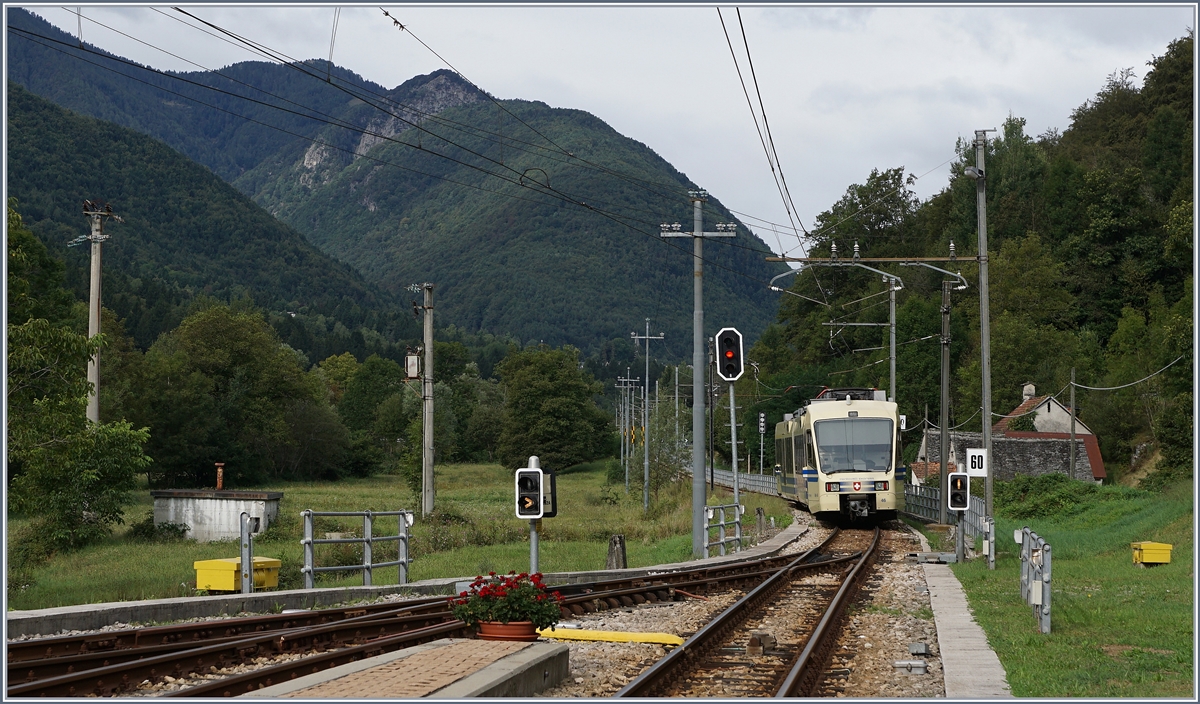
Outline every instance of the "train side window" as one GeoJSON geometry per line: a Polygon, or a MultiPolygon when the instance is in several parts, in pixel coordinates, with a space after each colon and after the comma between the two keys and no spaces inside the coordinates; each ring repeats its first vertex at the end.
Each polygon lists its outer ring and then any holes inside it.
{"type": "Polygon", "coordinates": [[[809,466],[816,466],[816,462],[817,456],[814,445],[813,438],[811,431],[806,431],[805,438],[806,458],[809,466]]]}
{"type": "Polygon", "coordinates": [[[798,435],[793,437],[793,449],[797,470],[807,465],[805,451],[803,436],[798,435]]]}

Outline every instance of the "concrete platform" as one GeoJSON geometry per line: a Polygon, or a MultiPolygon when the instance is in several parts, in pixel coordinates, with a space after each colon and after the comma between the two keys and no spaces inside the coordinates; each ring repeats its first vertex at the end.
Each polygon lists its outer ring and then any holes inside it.
{"type": "Polygon", "coordinates": [[[470,639],[442,639],[430,643],[370,658],[299,678],[289,682],[264,688],[242,696],[254,698],[352,699],[375,698],[423,698],[530,697],[562,682],[569,674],[568,645],[548,642],[489,641],[470,639]]]}
{"type": "MultiPolygon", "coordinates": [[[[942,665],[946,699],[992,698],[1013,698],[1006,677],[1006,673],[997,656],[991,648],[981,627],[975,622],[962,587],[948,565],[927,563],[920,565],[924,571],[934,617],[942,665]]],[[[929,552],[929,545],[924,536],[918,533],[925,551],[929,552]]]]}

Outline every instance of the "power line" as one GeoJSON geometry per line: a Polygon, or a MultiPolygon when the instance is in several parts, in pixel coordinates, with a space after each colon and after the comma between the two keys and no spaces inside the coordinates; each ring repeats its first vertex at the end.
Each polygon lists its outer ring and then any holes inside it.
{"type": "Polygon", "coordinates": [[[1093,387],[1075,383],[1075,387],[1096,391],[1108,391],[1122,389],[1142,383],[1160,374],[1173,365],[1188,355],[1181,355],[1161,369],[1137,381],[1113,387],[1093,387]]]}
{"type": "MultiPolygon", "coordinates": [[[[690,255],[690,251],[661,239],[657,234],[641,230],[627,222],[630,218],[602,210],[563,191],[526,178],[528,171],[520,172],[499,164],[502,168],[513,173],[515,177],[507,176],[438,152],[349,124],[330,116],[326,119],[294,110],[216,87],[190,80],[179,75],[168,73],[93,49],[83,48],[84,52],[95,55],[169,79],[177,81],[213,92],[232,97],[307,119],[384,139],[406,147],[418,149],[460,165],[500,179],[506,182],[594,212],[640,234],[654,239],[690,255]],[[543,188],[535,188],[529,184],[527,180],[538,186],[543,188]]],[[[522,197],[459,181],[435,174],[428,173],[378,158],[358,154],[351,150],[259,120],[241,114],[149,82],[102,64],[35,40],[33,37],[55,44],[66,44],[59,40],[22,29],[10,26],[9,29],[26,39],[74,58],[178,97],[304,140],[357,156],[361,156],[381,164],[391,166],[424,176],[514,199],[543,204],[546,202],[522,197]]],[[[286,62],[249,40],[243,39],[234,34],[189,14],[192,18],[241,41],[262,55],[311,77],[321,78],[303,69],[295,62],[286,62]]],[[[411,125],[435,138],[474,154],[476,153],[378,106],[372,106],[411,125]]],[[[705,262],[713,266],[764,285],[769,283],[733,268],[705,258],[705,262]]],[[[724,244],[757,252],[764,253],[761,249],[728,242],[724,244]]],[[[283,98],[279,98],[318,115],[326,115],[320,111],[305,107],[283,98]]],[[[334,87],[360,99],[364,98],[335,83],[334,87]]],[[[484,159],[496,164],[495,160],[479,155],[484,159]]],[[[245,84],[265,94],[261,89],[245,84]]]]}

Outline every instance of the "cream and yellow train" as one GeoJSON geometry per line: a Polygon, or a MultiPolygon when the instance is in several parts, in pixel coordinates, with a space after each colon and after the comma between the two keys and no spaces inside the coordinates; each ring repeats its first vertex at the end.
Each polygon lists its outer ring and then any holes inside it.
{"type": "Polygon", "coordinates": [[[829,520],[846,517],[852,520],[891,520],[904,508],[904,485],[907,472],[901,464],[900,428],[897,404],[886,400],[884,392],[872,389],[827,389],[793,414],[786,414],[775,430],[776,464],[775,468],[780,496],[799,502],[818,519],[829,520]]]}

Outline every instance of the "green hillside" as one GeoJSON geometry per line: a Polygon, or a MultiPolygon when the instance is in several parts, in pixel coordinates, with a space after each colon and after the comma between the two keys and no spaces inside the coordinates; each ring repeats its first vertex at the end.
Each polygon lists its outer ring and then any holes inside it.
{"type": "MultiPolygon", "coordinates": [[[[692,307],[690,241],[659,239],[659,222],[692,223],[687,191],[698,187],[645,146],[620,135],[592,114],[524,101],[495,102],[451,72],[439,71],[386,90],[336,67],[328,83],[324,61],[285,66],[249,61],[209,73],[161,74],[77,47],[77,41],[31,14],[10,9],[9,76],[39,95],[69,107],[155,136],[225,178],[322,249],[357,268],[366,279],[396,293],[417,280],[436,284],[439,320],[471,333],[485,331],[554,344],[570,343],[594,354],[610,341],[643,329],[646,316],[668,337],[657,354],[685,359],[690,353],[692,307]]],[[[737,239],[706,244],[706,328],[738,325],[753,341],[774,316],[778,299],[764,284],[784,267],[762,261],[769,248],[742,227],[737,239]]],[[[707,207],[707,225],[734,220],[715,199],[707,207]]]]}
{"type": "MultiPolygon", "coordinates": [[[[134,129],[164,141],[193,160],[208,167],[224,179],[232,180],[294,140],[292,133],[315,134],[322,125],[310,117],[341,110],[351,99],[324,81],[314,81],[282,66],[259,61],[245,62],[222,69],[220,73],[196,72],[161,74],[132,63],[85,42],[81,50],[78,40],[24,9],[8,8],[7,80],[18,82],[34,93],[74,111],[134,129]],[[294,102],[308,107],[297,114],[287,114],[270,106],[295,108],[294,102]],[[249,96],[266,104],[246,101],[237,96],[249,96]]],[[[331,74],[339,81],[380,91],[384,88],[370,83],[350,71],[335,67],[331,74]]]]}
{"type": "MultiPolygon", "coordinates": [[[[497,105],[480,102],[446,109],[438,117],[467,127],[451,133],[441,124],[431,132],[453,135],[454,145],[412,128],[373,148],[366,157],[327,166],[320,157],[332,158],[330,152],[309,153],[257,188],[254,197],[325,250],[355,266],[365,277],[393,290],[423,274],[438,283],[441,309],[449,320],[469,330],[503,330],[523,339],[595,349],[606,340],[644,329],[644,318],[651,317],[654,331],[666,331],[669,353],[682,358],[690,349],[692,263],[689,240],[660,240],[660,222],[692,223],[686,191],[695,186],[647,147],[624,137],[590,114],[522,101],[503,101],[503,107],[522,122],[508,117],[507,135],[570,146],[574,159],[547,150],[519,149],[483,134],[497,123],[497,105]],[[616,174],[591,167],[585,161],[621,172],[616,174]],[[430,152],[440,152],[464,163],[455,163],[430,152]]],[[[738,325],[755,337],[774,311],[775,297],[763,283],[783,268],[763,262],[768,247],[742,229],[734,242],[713,240],[706,244],[706,323],[710,333],[725,325],[738,325]]],[[[708,227],[732,219],[718,203],[706,206],[708,227]]]]}
{"type": "Polygon", "coordinates": [[[108,224],[106,232],[111,238],[104,246],[104,304],[126,320],[126,328],[142,347],[148,347],[159,334],[176,326],[195,297],[206,296],[224,300],[250,298],[270,312],[284,339],[315,361],[347,349],[363,356],[399,339],[416,339],[420,333],[410,314],[402,313],[398,299],[364,282],[350,267],[331,259],[213,174],[162,143],[131,130],[66,111],[10,82],[8,88],[8,194],[16,198],[26,222],[54,253],[68,262],[68,284],[86,299],[88,248],[65,249],[66,243],[87,231],[87,220],[80,214],[84,198],[110,203],[126,222],[108,224]]]}

